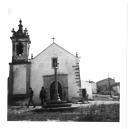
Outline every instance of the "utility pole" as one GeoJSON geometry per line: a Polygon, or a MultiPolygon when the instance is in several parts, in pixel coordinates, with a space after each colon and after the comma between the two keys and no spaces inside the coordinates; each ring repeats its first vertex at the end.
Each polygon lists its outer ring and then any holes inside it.
{"type": "Polygon", "coordinates": [[[109,74],[108,75],[108,86],[110,97],[112,97],[112,96],[111,92],[112,88],[110,83],[109,74]]]}

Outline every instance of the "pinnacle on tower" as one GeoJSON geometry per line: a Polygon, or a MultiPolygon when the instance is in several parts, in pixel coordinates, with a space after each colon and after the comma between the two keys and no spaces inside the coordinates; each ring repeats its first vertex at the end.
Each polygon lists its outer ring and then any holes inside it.
{"type": "MultiPolygon", "coordinates": [[[[11,39],[15,38],[19,39],[17,38],[28,38],[26,39],[30,40],[29,37],[27,28],[26,27],[24,31],[23,29],[22,20],[20,18],[19,23],[18,27],[19,25],[19,27],[17,31],[14,30],[14,27],[11,32],[14,34],[12,35],[11,39]]],[[[30,41],[29,42],[30,44],[30,41]]]]}
{"type": "Polygon", "coordinates": [[[19,30],[17,31],[22,32],[23,32],[23,28],[22,21],[20,18],[19,23],[21,23],[17,26],[19,26],[19,30]]]}

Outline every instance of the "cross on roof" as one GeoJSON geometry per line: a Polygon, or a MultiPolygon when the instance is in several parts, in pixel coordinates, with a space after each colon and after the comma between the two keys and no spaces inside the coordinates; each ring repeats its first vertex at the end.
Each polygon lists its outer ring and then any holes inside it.
{"type": "Polygon", "coordinates": [[[53,39],[53,44],[55,39],[54,37],[50,39],[53,39]]]}

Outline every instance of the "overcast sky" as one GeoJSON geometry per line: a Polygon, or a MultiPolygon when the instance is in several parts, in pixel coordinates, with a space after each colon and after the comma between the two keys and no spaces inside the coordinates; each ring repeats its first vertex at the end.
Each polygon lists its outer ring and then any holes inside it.
{"type": "Polygon", "coordinates": [[[30,38],[31,39],[30,54],[33,53],[34,57],[35,56],[52,43],[52,37],[56,37],[55,42],[56,43],[61,46],[70,52],[75,54],[77,51],[80,57],[80,64],[81,80],[88,80],[97,81],[108,77],[109,76],[116,79],[116,81],[120,81],[122,74],[122,68],[124,64],[125,53],[124,36],[125,32],[124,19],[124,5],[123,1],[117,0],[86,0],[88,1],[82,0],[56,0],[52,1],[46,0],[48,1],[43,1],[35,4],[30,2],[29,6],[24,4],[20,4],[20,6],[8,8],[8,47],[7,47],[9,55],[8,56],[8,62],[10,62],[12,54],[11,43],[10,37],[12,34],[11,32],[12,28],[18,29],[19,20],[21,17],[24,28],[27,27],[30,38]]]}

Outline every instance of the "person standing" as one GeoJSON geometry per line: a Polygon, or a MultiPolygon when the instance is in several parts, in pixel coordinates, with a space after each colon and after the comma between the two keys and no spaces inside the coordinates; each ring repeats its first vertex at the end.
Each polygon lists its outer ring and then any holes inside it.
{"type": "Polygon", "coordinates": [[[46,92],[43,86],[42,86],[39,97],[40,97],[42,108],[46,103],[46,92]]]}
{"type": "Polygon", "coordinates": [[[28,92],[29,97],[28,95],[29,99],[27,107],[29,108],[30,104],[32,104],[34,108],[36,107],[33,101],[33,96],[34,92],[33,92],[32,88],[29,88],[29,94],[28,92]]]}

